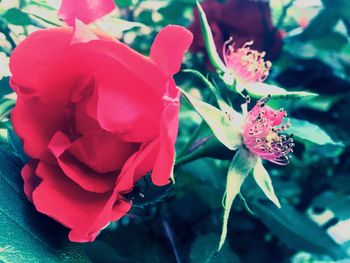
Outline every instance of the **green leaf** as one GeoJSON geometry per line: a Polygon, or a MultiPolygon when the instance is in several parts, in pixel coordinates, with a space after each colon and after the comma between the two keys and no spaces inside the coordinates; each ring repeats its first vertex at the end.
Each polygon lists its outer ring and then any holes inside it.
{"type": "Polygon", "coordinates": [[[67,236],[67,230],[62,226],[45,216],[39,214],[25,197],[23,191],[23,184],[20,173],[23,163],[17,158],[0,150],[0,200],[0,216],[1,220],[0,227],[0,252],[0,262],[89,262],[80,245],[69,242],[67,236]]]}
{"type": "Polygon", "coordinates": [[[0,99],[0,121],[4,119],[6,117],[8,117],[12,109],[15,105],[16,101],[12,99],[0,99]]]}
{"type": "Polygon", "coordinates": [[[250,203],[255,214],[259,216],[259,217],[266,226],[291,248],[298,250],[302,250],[318,254],[326,254],[338,259],[346,257],[345,253],[339,245],[323,230],[311,220],[298,212],[291,206],[284,202],[280,209],[268,202],[261,202],[255,201],[250,203]]]}
{"type": "Polygon", "coordinates": [[[131,263],[135,262],[133,259],[120,256],[119,252],[114,249],[113,247],[106,243],[98,240],[95,241],[91,243],[84,243],[83,246],[85,250],[92,262],[107,263],[115,262],[120,263],[131,263]]]}
{"type": "Polygon", "coordinates": [[[29,158],[25,153],[23,147],[23,145],[20,139],[14,131],[12,125],[10,121],[8,121],[5,125],[5,126],[7,130],[7,140],[12,148],[12,149],[14,152],[14,154],[18,156],[24,163],[28,161],[29,159],[29,158]]]}
{"type": "Polygon", "coordinates": [[[25,13],[20,10],[21,9],[16,8],[13,8],[9,9],[1,16],[6,19],[8,23],[15,25],[23,26],[27,26],[32,24],[31,19],[28,14],[25,13]]]}
{"type": "Polygon", "coordinates": [[[350,19],[350,2],[347,0],[322,0],[322,1],[326,8],[336,12],[341,16],[344,18],[350,19]]]}
{"type": "Polygon", "coordinates": [[[309,97],[318,96],[318,94],[314,93],[307,92],[301,91],[288,91],[284,89],[277,86],[264,83],[251,83],[253,84],[246,85],[245,88],[249,94],[253,97],[258,98],[270,95],[274,98],[279,98],[279,97],[283,98],[290,97],[309,97]]]}
{"type": "Polygon", "coordinates": [[[275,194],[270,176],[264,167],[262,163],[261,157],[260,159],[259,157],[254,167],[253,174],[253,176],[256,182],[261,189],[269,200],[273,202],[278,208],[282,208],[277,197],[275,194]]]}
{"type": "Polygon", "coordinates": [[[313,200],[312,207],[317,208],[330,209],[334,214],[337,219],[342,220],[346,220],[350,219],[350,196],[339,196],[335,194],[332,192],[327,191],[322,193],[313,200]]]}
{"type": "Polygon", "coordinates": [[[230,112],[232,118],[231,121],[226,113],[207,103],[199,100],[192,97],[187,93],[185,91],[181,90],[182,93],[201,116],[211,129],[214,134],[221,143],[222,143],[228,148],[232,150],[236,149],[241,143],[241,129],[240,125],[241,121],[241,115],[234,111],[230,112]]]}
{"type": "Polygon", "coordinates": [[[321,10],[318,15],[313,18],[300,36],[304,39],[312,39],[316,38],[321,37],[330,33],[338,21],[339,21],[340,17],[337,11],[333,9],[329,8],[326,8],[321,10]]]}
{"type": "Polygon", "coordinates": [[[299,139],[308,141],[318,145],[323,145],[330,144],[337,145],[341,146],[341,143],[338,143],[333,140],[327,133],[318,126],[307,121],[293,118],[290,118],[291,127],[288,129],[288,133],[293,133],[295,137],[299,138],[299,139]]]}
{"type": "Polygon", "coordinates": [[[0,98],[13,92],[13,91],[10,86],[9,83],[9,79],[11,78],[7,76],[2,78],[1,77],[0,84],[0,98]]]}
{"type": "Polygon", "coordinates": [[[221,72],[225,72],[226,71],[226,67],[218,54],[210,27],[207,20],[205,13],[198,1],[197,2],[197,7],[199,11],[199,14],[201,25],[203,37],[208,55],[209,58],[214,68],[221,72]]]}
{"type": "Polygon", "coordinates": [[[237,255],[231,250],[229,245],[225,244],[218,254],[216,250],[217,243],[219,239],[219,236],[213,233],[204,235],[197,237],[191,247],[190,256],[190,263],[199,263],[197,262],[206,263],[235,263],[235,262],[239,263],[240,261],[237,255]]]}
{"type": "Polygon", "coordinates": [[[103,29],[114,34],[122,33],[125,31],[131,30],[137,28],[148,28],[146,25],[139,22],[129,21],[114,17],[112,17],[108,23],[105,22],[100,25],[103,29]]]}
{"type": "Polygon", "coordinates": [[[133,1],[131,0],[114,0],[115,4],[119,7],[123,8],[131,6],[133,3],[133,1]]]}
{"type": "MultiPolygon", "coordinates": [[[[117,228],[112,230],[108,228],[100,234],[99,240],[103,240],[103,242],[113,248],[116,254],[120,259],[117,261],[106,261],[109,263],[142,263],[161,263],[168,262],[164,259],[173,259],[174,255],[169,244],[166,239],[161,236],[156,235],[154,229],[158,229],[158,231],[163,231],[160,227],[159,221],[149,220],[148,222],[143,224],[131,222],[129,225],[122,225],[117,228]],[[159,224],[154,225],[154,221],[159,224]]],[[[92,262],[100,262],[104,258],[104,254],[98,254],[101,256],[95,256],[96,261],[92,262]]]]}
{"type": "Polygon", "coordinates": [[[233,202],[235,198],[240,192],[241,187],[244,181],[247,177],[255,165],[258,157],[253,156],[249,151],[241,147],[236,154],[231,162],[228,173],[227,178],[226,189],[224,199],[224,212],[222,230],[218,251],[221,249],[225,241],[227,234],[227,226],[230,212],[233,202]]]}

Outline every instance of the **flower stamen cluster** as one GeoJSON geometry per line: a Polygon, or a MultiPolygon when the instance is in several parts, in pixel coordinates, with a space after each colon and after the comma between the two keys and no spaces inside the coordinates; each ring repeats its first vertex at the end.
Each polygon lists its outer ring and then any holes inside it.
{"type": "Polygon", "coordinates": [[[287,114],[282,108],[279,110],[275,110],[265,105],[270,97],[266,97],[258,101],[251,111],[247,114],[243,131],[243,137],[244,143],[251,153],[264,159],[280,165],[285,165],[289,163],[289,159],[288,154],[293,151],[294,144],[292,139],[293,135],[288,136],[282,133],[287,130],[290,125],[289,122],[283,125],[282,123],[287,114]]]}
{"type": "Polygon", "coordinates": [[[263,82],[268,76],[272,63],[269,61],[264,59],[266,53],[251,49],[250,46],[253,45],[253,41],[247,42],[240,48],[236,49],[234,47],[234,42],[232,45],[232,37],[227,41],[226,41],[223,47],[223,55],[226,66],[229,71],[233,74],[240,80],[246,83],[263,82]]]}

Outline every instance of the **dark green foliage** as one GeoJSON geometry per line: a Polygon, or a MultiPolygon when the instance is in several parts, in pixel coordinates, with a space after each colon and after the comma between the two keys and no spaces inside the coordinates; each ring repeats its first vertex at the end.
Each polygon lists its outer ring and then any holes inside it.
{"type": "MultiPolygon", "coordinates": [[[[277,109],[283,107],[288,112],[292,126],[287,133],[294,133],[295,145],[292,161],[288,166],[278,166],[267,162],[263,163],[271,178],[274,191],[281,203],[281,210],[266,198],[251,176],[244,181],[242,196],[234,201],[227,226],[227,239],[221,251],[216,254],[220,236],[224,208],[222,204],[229,164],[235,153],[222,145],[213,135],[211,130],[186,100],[182,99],[179,134],[177,142],[177,153],[188,158],[179,158],[174,171],[176,184],[160,188],[152,186],[148,176],[137,184],[132,193],[124,197],[133,201],[134,207],[128,215],[104,229],[95,242],[83,245],[70,243],[67,238],[68,230],[52,220],[36,212],[24,195],[20,171],[26,160],[20,141],[11,128],[8,114],[14,105],[14,98],[9,85],[9,76],[3,76],[0,80],[0,262],[85,262],[158,263],[289,262],[333,262],[337,259],[349,257],[346,253],[350,248],[350,240],[337,241],[329,234],[329,230],[350,218],[350,77],[350,0],[323,0],[323,5],[317,8],[299,7],[296,3],[292,3],[282,20],[279,16],[283,12],[281,6],[271,4],[274,21],[284,21],[279,26],[286,34],[283,40],[283,49],[277,60],[273,61],[272,71],[266,83],[273,85],[276,95],[269,102],[270,106],[277,109]],[[297,261],[296,257],[303,251],[309,253],[305,261],[297,261]],[[303,14],[311,21],[305,26],[299,26],[303,14]],[[194,133],[198,134],[194,144],[186,145],[194,133]],[[286,91],[293,95],[285,96],[286,91]],[[291,93],[298,91],[310,93],[291,93]]],[[[121,10],[121,19],[144,24],[146,28],[139,25],[126,27],[117,37],[142,53],[148,55],[150,46],[157,32],[164,26],[169,24],[190,25],[192,17],[195,0],[166,0],[162,1],[128,0],[114,0],[121,10]]],[[[7,57],[32,28],[47,27],[57,24],[56,10],[45,1],[34,1],[26,0],[7,10],[0,9],[0,52],[7,57]]],[[[244,99],[234,93],[207,67],[202,54],[188,53],[185,58],[183,68],[196,70],[222,91],[224,98],[229,97],[238,112],[244,99]]],[[[181,72],[176,76],[177,85],[193,96],[199,94],[203,99],[220,109],[208,85],[193,74],[181,72]]],[[[221,126],[226,129],[219,139],[226,142],[234,137],[220,112],[207,110],[208,106],[202,104],[204,113],[212,129],[218,126],[215,120],[222,119],[221,126]]],[[[250,90],[252,100],[251,107],[265,90],[250,90]]],[[[343,229],[339,231],[345,236],[350,229],[343,229]]]]}
{"type": "Polygon", "coordinates": [[[67,230],[56,222],[36,212],[32,204],[29,203],[23,192],[23,183],[20,174],[23,164],[20,159],[2,150],[0,152],[0,161],[1,165],[0,172],[0,216],[1,220],[0,245],[1,252],[0,259],[3,262],[90,262],[78,244],[74,244],[68,241],[67,236],[67,230]]]}

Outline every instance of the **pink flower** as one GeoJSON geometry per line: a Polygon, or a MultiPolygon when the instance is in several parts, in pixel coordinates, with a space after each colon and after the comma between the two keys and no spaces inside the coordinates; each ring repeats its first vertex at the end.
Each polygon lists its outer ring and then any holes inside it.
{"type": "Polygon", "coordinates": [[[72,26],[75,24],[75,19],[79,19],[86,24],[93,22],[98,19],[113,11],[116,8],[114,0],[62,0],[61,5],[58,12],[59,17],[64,20],[67,25],[72,26]]]}
{"type": "Polygon", "coordinates": [[[275,110],[266,105],[266,104],[270,97],[269,96],[259,100],[252,110],[248,112],[243,129],[243,140],[245,145],[251,153],[264,159],[280,165],[285,165],[289,163],[289,159],[288,155],[294,146],[292,136],[288,136],[280,133],[284,131],[289,127],[289,123],[281,125],[286,114],[286,113],[283,109],[275,110]]]}
{"type": "MultiPolygon", "coordinates": [[[[220,50],[228,36],[234,36],[236,44],[240,47],[246,42],[250,40],[254,40],[253,48],[259,50],[265,50],[268,58],[272,60],[278,58],[282,45],[282,38],[280,32],[274,27],[272,19],[270,6],[268,1],[229,0],[224,1],[214,0],[201,1],[201,5],[206,15],[213,34],[215,45],[220,50]]],[[[198,10],[195,7],[193,24],[188,28],[194,33],[194,40],[190,50],[193,52],[205,52],[205,44],[202,36],[198,10]]]]}
{"type": "Polygon", "coordinates": [[[264,59],[266,53],[251,49],[250,46],[253,45],[253,41],[247,42],[240,48],[234,49],[234,42],[232,45],[232,37],[223,45],[223,56],[228,72],[238,79],[238,81],[245,83],[249,83],[262,82],[268,77],[269,71],[272,65],[270,61],[264,59]]]}

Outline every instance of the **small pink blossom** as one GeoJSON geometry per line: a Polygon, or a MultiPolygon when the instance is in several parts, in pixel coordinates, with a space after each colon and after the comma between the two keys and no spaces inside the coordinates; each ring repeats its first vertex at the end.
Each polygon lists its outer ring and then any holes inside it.
{"type": "Polygon", "coordinates": [[[270,61],[264,59],[266,53],[251,49],[250,46],[253,45],[253,41],[247,42],[240,48],[236,49],[234,47],[234,43],[232,43],[232,37],[223,45],[223,55],[226,66],[229,71],[237,78],[241,81],[245,83],[249,83],[262,82],[268,77],[269,71],[272,65],[270,61]]]}
{"type": "Polygon", "coordinates": [[[80,20],[86,24],[88,24],[106,15],[115,9],[115,4],[114,0],[62,0],[61,5],[58,12],[59,17],[64,20],[67,25],[72,26],[75,24],[75,19],[80,20]]]}
{"type": "Polygon", "coordinates": [[[243,129],[243,140],[245,145],[252,154],[277,164],[284,165],[289,163],[289,159],[288,155],[294,146],[292,136],[288,136],[281,133],[289,127],[289,123],[283,125],[282,123],[286,113],[283,109],[275,110],[266,105],[266,104],[270,96],[260,99],[257,104],[248,112],[243,129]]]}

